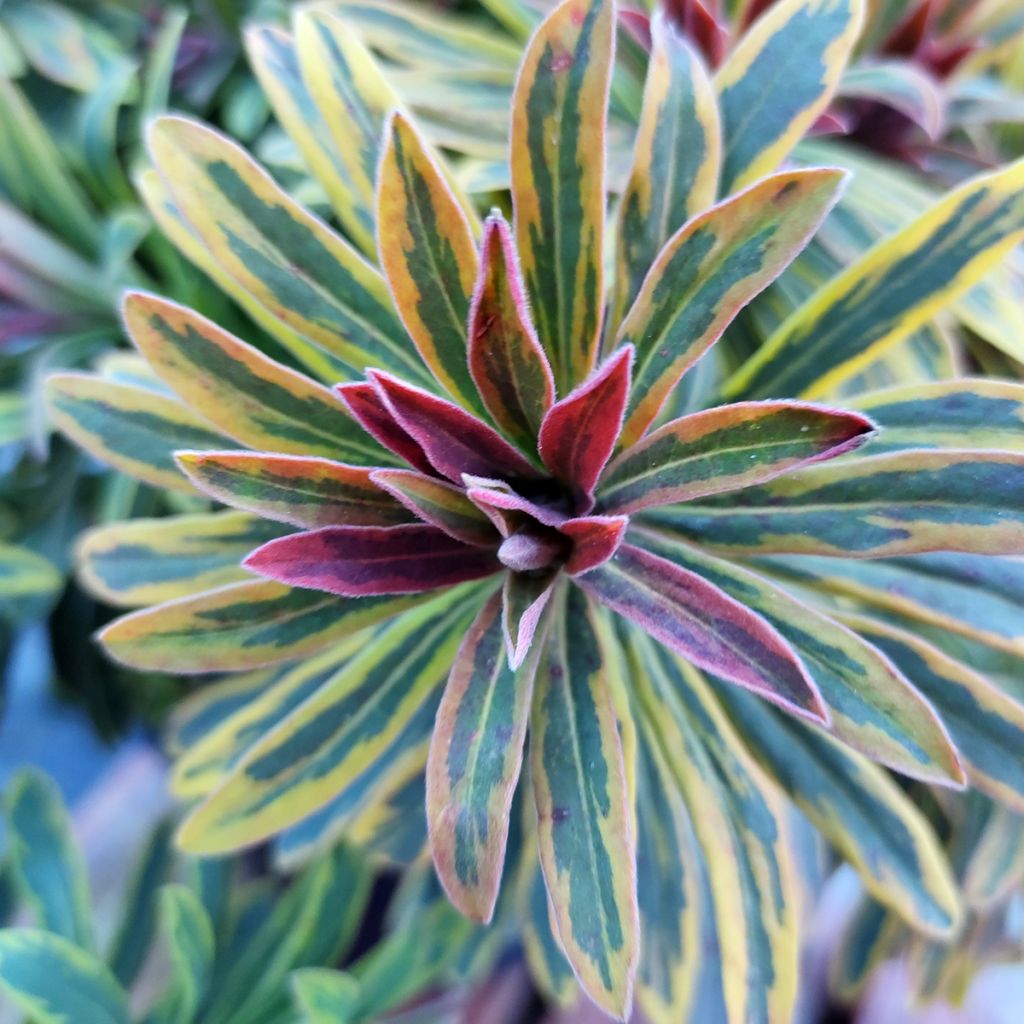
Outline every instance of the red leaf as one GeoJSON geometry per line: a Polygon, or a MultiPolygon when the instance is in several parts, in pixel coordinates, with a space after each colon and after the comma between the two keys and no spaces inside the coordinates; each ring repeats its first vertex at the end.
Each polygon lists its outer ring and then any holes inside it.
{"type": "Polygon", "coordinates": [[[493,551],[468,546],[430,525],[412,524],[387,528],[363,527],[330,527],[280,538],[263,545],[246,558],[242,565],[254,572],[290,585],[352,597],[380,594],[419,593],[487,576],[501,569],[493,551]]]}
{"type": "Polygon", "coordinates": [[[530,463],[494,430],[460,407],[378,370],[369,370],[368,374],[378,393],[398,422],[419,445],[437,472],[460,484],[464,473],[503,478],[535,478],[539,475],[530,463]]]}
{"type": "Polygon", "coordinates": [[[613,354],[587,381],[553,406],[545,417],[540,434],[539,449],[543,461],[553,475],[574,489],[582,513],[590,510],[593,504],[593,489],[616,444],[629,392],[633,354],[633,347],[627,344],[613,354]]]}
{"type": "Polygon", "coordinates": [[[566,522],[559,528],[560,532],[572,541],[572,550],[565,566],[566,571],[571,577],[583,574],[601,565],[613,556],[622,543],[629,521],[627,516],[590,516],[576,518],[566,522]]]}
{"type": "Polygon", "coordinates": [[[507,573],[503,589],[503,624],[510,666],[517,669],[525,659],[535,638],[545,610],[553,593],[558,575],[557,571],[541,576],[529,576],[521,574],[507,573]]]}
{"type": "Polygon", "coordinates": [[[897,25],[883,42],[880,48],[880,52],[893,55],[904,56],[913,56],[929,36],[936,12],[935,0],[921,0],[897,25]]]}
{"type": "Polygon", "coordinates": [[[523,283],[509,226],[498,213],[487,219],[482,245],[480,273],[470,310],[468,356],[470,373],[487,410],[507,435],[527,450],[535,451],[537,434],[544,416],[554,400],[554,378],[547,357],[536,335],[527,307],[523,283]]]}
{"type": "Polygon", "coordinates": [[[665,559],[625,543],[610,561],[577,579],[579,587],[699,667],[761,695],[792,713],[826,725],[830,712],[796,652],[770,624],[704,578],[665,559]]]}
{"type": "Polygon", "coordinates": [[[337,384],[334,389],[358,423],[379,443],[414,467],[433,476],[435,471],[422,448],[397,421],[394,416],[386,406],[372,384],[364,382],[337,384]]]}

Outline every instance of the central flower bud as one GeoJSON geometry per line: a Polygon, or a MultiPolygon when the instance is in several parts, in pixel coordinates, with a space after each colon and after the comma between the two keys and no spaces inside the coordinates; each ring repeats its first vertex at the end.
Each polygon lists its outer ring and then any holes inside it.
{"type": "Polygon", "coordinates": [[[508,536],[498,548],[497,555],[502,564],[514,572],[530,572],[551,568],[566,558],[567,540],[556,531],[531,524],[508,536]]]}

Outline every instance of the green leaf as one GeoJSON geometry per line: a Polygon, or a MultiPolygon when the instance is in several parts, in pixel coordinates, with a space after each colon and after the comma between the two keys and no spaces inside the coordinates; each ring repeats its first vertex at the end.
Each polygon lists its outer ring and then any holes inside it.
{"type": "Polygon", "coordinates": [[[996,906],[1024,881],[1024,815],[999,806],[993,806],[969,859],[963,878],[964,898],[972,908],[984,910],[996,906]]]}
{"type": "Polygon", "coordinates": [[[9,836],[9,858],[14,879],[22,898],[31,908],[39,926],[74,943],[87,951],[95,946],[86,873],[82,855],[72,836],[67,812],[57,787],[47,776],[31,767],[20,771],[8,785],[4,798],[4,808],[9,836]]]}
{"type": "Polygon", "coordinates": [[[716,197],[721,150],[720,125],[716,99],[701,59],[659,12],[652,22],[653,45],[647,72],[644,101],[629,180],[621,200],[616,245],[616,277],[610,324],[616,327],[638,293],[643,280],[663,245],[684,223],[713,204],[716,197]]]}
{"type": "Polygon", "coordinates": [[[727,196],[777,168],[804,136],[831,99],[860,30],[865,5],[859,0],[785,0],[771,6],[744,35],[714,78],[721,111],[724,146],[721,192],[727,196]]]}
{"type": "Polygon", "coordinates": [[[424,600],[424,594],[345,599],[315,591],[293,589],[271,581],[256,580],[227,586],[135,612],[113,621],[100,632],[98,638],[113,659],[134,668],[170,671],[180,674],[244,670],[307,656],[424,600]]]}
{"type": "Polygon", "coordinates": [[[1024,236],[1024,160],[972,180],[943,197],[911,223],[879,243],[841,273],[832,277],[780,325],[754,356],[731,377],[724,389],[726,396],[767,397],[781,394],[808,398],[823,395],[867,365],[887,347],[913,333],[992,270],[1024,236]]]}
{"type": "Polygon", "coordinates": [[[289,976],[296,1006],[304,1016],[305,1024],[348,1024],[352,1021],[360,999],[359,983],[351,975],[333,969],[312,967],[295,971],[289,976]]]}
{"type": "Polygon", "coordinates": [[[450,666],[460,638],[478,605],[477,589],[450,591],[401,616],[298,708],[254,743],[224,783],[186,820],[178,840],[190,852],[205,854],[224,852],[261,840],[296,822],[338,796],[378,762],[419,743],[433,719],[445,674],[450,666]]]}
{"type": "Polygon", "coordinates": [[[16,1006],[38,1024],[67,1024],[86,1021],[90,1024],[130,1024],[127,996],[107,969],[96,957],[57,934],[25,928],[11,928],[0,931],[0,989],[6,990],[16,1006]]]}
{"type": "Polygon", "coordinates": [[[762,402],[726,405],[685,416],[667,423],[622,453],[607,470],[601,482],[599,510],[619,513],[634,512],[653,505],[675,504],[726,491],[733,491],[781,476],[804,465],[838,456],[859,447],[874,432],[872,421],[860,416],[806,403],[762,402]]]}
{"type": "Polygon", "coordinates": [[[892,953],[895,941],[901,934],[900,922],[885,906],[871,899],[863,899],[843,933],[830,967],[830,988],[843,1002],[852,1003],[858,998],[877,966],[892,953]]]}
{"type": "Polygon", "coordinates": [[[639,949],[639,926],[636,896],[636,856],[622,750],[607,677],[609,669],[594,613],[576,587],[553,598],[563,606],[556,611],[538,668],[531,723],[531,763],[537,812],[540,858],[558,932],[568,958],[585,990],[598,1005],[620,1020],[628,1019],[639,949]]]}
{"type": "Polygon", "coordinates": [[[161,928],[170,953],[173,969],[172,977],[167,987],[161,995],[150,1019],[151,1024],[191,1024],[211,979],[214,959],[214,935],[210,920],[200,900],[192,891],[183,885],[171,884],[163,887],[160,894],[160,912],[161,928]]]}
{"type": "Polygon", "coordinates": [[[564,0],[542,23],[528,45],[519,73],[514,97],[511,137],[511,170],[516,234],[523,272],[539,336],[549,356],[561,394],[583,379],[596,363],[600,338],[600,315],[603,293],[603,248],[605,205],[605,131],[614,31],[613,0],[564,0]]]}
{"type": "Polygon", "coordinates": [[[397,110],[390,119],[378,176],[377,215],[380,258],[398,313],[422,360],[445,390],[464,407],[479,411],[482,407],[467,364],[467,330],[470,302],[477,276],[479,260],[470,222],[411,122],[397,110]]]}
{"type": "Polygon", "coordinates": [[[743,193],[705,211],[675,233],[659,254],[618,331],[617,344],[632,343],[636,350],[632,394],[620,440],[621,447],[636,443],[656,417],[679,380],[716,341],[742,308],[774,280],[804,246],[836,200],[845,177],[833,168],[785,172],[763,180],[743,193]]]}
{"type": "MultiPolygon", "coordinates": [[[[124,300],[123,312],[128,332],[157,375],[194,411],[242,444],[255,449],[376,464],[387,455],[365,435],[331,391],[302,374],[280,364],[191,310],[151,294],[131,291],[124,300]]],[[[179,447],[225,447],[221,444],[187,444],[179,447]]]]}
{"type": "MultiPolygon", "coordinates": [[[[269,24],[251,24],[244,31],[244,41],[250,64],[278,120],[327,194],[341,224],[366,255],[372,259],[375,254],[372,203],[359,203],[349,166],[333,137],[329,121],[323,114],[304,78],[301,67],[301,43],[298,37],[308,17],[305,12],[296,12],[296,39],[277,26],[269,24]]],[[[326,74],[334,70],[328,66],[326,74]]]]}
{"type": "Polygon", "coordinates": [[[871,453],[911,448],[964,448],[984,450],[1024,451],[1024,385],[1003,381],[973,378],[905,385],[859,394],[843,400],[845,405],[866,412],[881,429],[871,441],[871,453]]]}
{"type": "Polygon", "coordinates": [[[899,112],[923,129],[930,139],[937,139],[943,130],[945,117],[945,97],[943,87],[935,78],[910,58],[881,60],[873,59],[860,62],[844,71],[838,91],[841,97],[880,103],[899,112]]]}
{"type": "Polygon", "coordinates": [[[38,603],[51,600],[59,594],[63,585],[62,575],[50,561],[28,549],[0,543],[0,618],[16,622],[35,609],[38,603]]]}
{"type": "Polygon", "coordinates": [[[638,896],[642,941],[642,952],[637,979],[637,1001],[651,1024],[677,1024],[689,1014],[705,953],[701,944],[702,903],[699,850],[685,803],[653,736],[647,732],[639,746],[639,766],[637,792],[637,830],[638,896]]]}
{"type": "Polygon", "coordinates": [[[654,551],[721,588],[740,603],[761,615],[790,643],[818,687],[831,713],[830,731],[843,742],[902,773],[934,782],[963,784],[964,775],[956,749],[935,710],[885,657],[854,633],[829,616],[789,596],[766,579],[694,547],[652,540],[644,543],[654,551]]]}
{"type": "Polygon", "coordinates": [[[784,806],[776,791],[746,750],[698,672],[633,629],[630,634],[635,683],[644,714],[685,801],[707,867],[720,948],[724,992],[729,1022],[744,1024],[791,1020],[797,993],[799,883],[793,861],[784,806]]]}
{"type": "Polygon", "coordinates": [[[553,923],[554,915],[543,874],[538,863],[527,886],[523,941],[532,980],[550,1001],[560,1007],[567,1007],[576,1001],[579,990],[573,970],[567,959],[561,942],[557,937],[553,923]]]}
{"type": "Polygon", "coordinates": [[[285,528],[243,513],[228,512],[133,520],[95,528],[82,534],[76,546],[76,561],[80,578],[89,591],[111,605],[119,607],[139,607],[190,596],[201,591],[250,579],[249,574],[239,567],[241,560],[258,545],[289,532],[285,528]]]}
{"type": "Polygon", "coordinates": [[[168,823],[162,822],[150,836],[128,887],[118,929],[107,958],[111,969],[120,984],[128,988],[136,979],[148,955],[156,928],[157,914],[157,891],[167,878],[172,864],[171,829],[168,823]]]}
{"type": "Polygon", "coordinates": [[[376,186],[385,121],[389,112],[399,106],[399,101],[387,79],[357,33],[352,31],[341,12],[316,7],[297,10],[293,16],[297,54],[303,80],[319,114],[327,136],[311,140],[312,147],[337,152],[340,169],[337,182],[328,191],[342,224],[371,258],[377,257],[375,204],[376,186]]]}
{"type": "Polygon", "coordinates": [[[866,888],[877,900],[899,913],[910,925],[929,934],[946,937],[954,933],[960,921],[961,909],[956,883],[943,848],[926,818],[887,773],[854,751],[811,728],[784,718],[736,688],[721,686],[716,692],[742,733],[752,753],[828,841],[857,869],[866,888]]]}
{"type": "Polygon", "coordinates": [[[762,554],[779,552],[869,558],[949,550],[991,555],[1018,552],[1024,543],[1024,454],[995,451],[912,450],[819,466],[720,498],[703,499],[669,510],[656,509],[645,513],[647,521],[720,552],[762,554]]]}
{"type": "Polygon", "coordinates": [[[455,906],[473,920],[490,922],[498,895],[505,858],[511,803],[519,777],[540,643],[535,643],[534,654],[517,672],[508,665],[502,621],[502,596],[499,591],[488,601],[465,636],[454,661],[437,714],[427,766],[427,813],[432,854],[439,878],[455,906]]]}
{"type": "Polygon", "coordinates": [[[1020,757],[1024,736],[1024,706],[1004,694],[973,669],[952,659],[925,641],[905,631],[865,617],[846,615],[845,620],[887,654],[938,710],[963,757],[971,783],[994,799],[1005,803],[1020,813],[1024,813],[1024,766],[1020,757]]]}
{"type": "Polygon", "coordinates": [[[64,373],[51,376],[45,385],[51,421],[79,446],[120,471],[154,486],[194,494],[193,488],[174,463],[173,452],[181,448],[231,448],[230,441],[176,399],[157,394],[150,389],[120,384],[97,376],[81,373],[64,373]]]}
{"type": "Polygon", "coordinates": [[[342,361],[356,376],[369,366],[383,367],[422,382],[425,375],[396,315],[382,277],[346,242],[291,199],[247,153],[224,136],[200,123],[177,117],[162,117],[151,123],[148,135],[149,150],[174,199],[192,230],[202,240],[223,270],[287,327],[342,361]]]}

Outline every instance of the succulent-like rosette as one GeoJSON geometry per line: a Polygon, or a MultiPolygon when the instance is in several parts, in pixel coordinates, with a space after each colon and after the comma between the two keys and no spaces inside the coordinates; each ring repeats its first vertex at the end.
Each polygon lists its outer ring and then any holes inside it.
{"type": "MultiPolygon", "coordinates": [[[[1021,165],[971,182],[811,296],[717,391],[692,382],[716,355],[715,344],[808,243],[836,200],[845,176],[834,168],[777,168],[834,85],[851,41],[856,8],[818,28],[827,73],[789,122],[735,127],[717,116],[726,90],[752,88],[737,64],[716,93],[695,57],[661,26],[628,183],[610,217],[604,162],[615,21],[611,0],[566,0],[539,26],[519,69],[511,125],[511,221],[494,211],[482,222],[438,151],[390,90],[389,80],[340,19],[316,10],[297,15],[295,43],[274,30],[259,36],[259,52],[305,72],[273,80],[277,101],[323,185],[344,235],[301,206],[235,144],[189,119],[160,118],[148,133],[155,170],[141,179],[159,223],[288,353],[280,360],[178,304],[138,291],[125,300],[125,327],[147,362],[132,381],[63,375],[50,383],[54,419],[85,447],[144,480],[190,493],[188,514],[94,530],[79,546],[83,578],[110,602],[136,608],[100,634],[111,655],[133,666],[189,673],[236,672],[190,697],[175,722],[175,791],[198,804],[180,835],[193,852],[214,854],[270,839],[286,865],[341,836],[404,863],[427,843],[449,898],[474,921],[523,921],[530,964],[553,998],[571,996],[573,975],[607,1012],[627,1016],[635,980],[642,1008],[656,1022],[677,1020],[696,989],[705,937],[718,936],[728,1020],[789,1020],[796,991],[799,883],[783,789],[861,874],[872,894],[927,934],[950,934],[961,913],[951,871],[931,826],[882,766],[930,783],[977,786],[996,799],[1024,802],[1017,742],[1024,733],[1024,710],[1011,694],[938,648],[913,597],[894,612],[882,574],[930,573],[945,587],[956,572],[998,572],[1024,543],[1021,387],[959,379],[857,396],[847,411],[821,402],[842,375],[910,334],[1024,235],[1021,165]],[[211,514],[198,494],[230,507],[211,514]]],[[[746,66],[765,86],[761,33],[746,66]]]]}

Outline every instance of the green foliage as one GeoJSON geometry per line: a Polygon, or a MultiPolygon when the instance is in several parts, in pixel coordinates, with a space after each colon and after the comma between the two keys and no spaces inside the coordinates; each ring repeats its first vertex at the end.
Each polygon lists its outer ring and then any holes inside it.
{"type": "MultiPolygon", "coordinates": [[[[176,791],[196,805],[178,835],[186,850],[215,856],[268,840],[279,865],[310,864],[269,917],[281,938],[254,944],[218,979],[216,938],[193,891],[167,889],[159,903],[176,970],[154,1021],[263,1005],[266,976],[283,977],[330,894],[321,855],[341,838],[388,862],[409,865],[429,846],[440,882],[464,919],[412,868],[414,915],[347,977],[300,971],[291,984],[307,1017],[353,1019],[394,1006],[446,966],[469,974],[520,921],[537,983],[557,1001],[572,1000],[575,979],[607,1013],[626,1019],[634,998],[655,1024],[679,1020],[710,987],[728,1024],[788,1020],[798,991],[801,886],[788,801],[800,807],[885,908],[860,920],[867,943],[899,918],[928,950],[961,927],[967,874],[891,771],[940,787],[974,787],[1013,812],[1024,808],[1020,760],[1020,554],[1024,546],[1024,386],[955,377],[956,357],[969,349],[1018,355],[1015,248],[1024,237],[1024,162],[941,189],[837,144],[801,141],[848,81],[861,99],[879,84],[850,60],[864,11],[857,0],[783,0],[738,37],[712,78],[684,38],[658,19],[650,65],[617,24],[614,0],[564,0],[540,23],[521,57],[518,44],[408,4],[344,0],[331,10],[297,10],[291,27],[251,27],[247,39],[255,71],[304,171],[276,175],[226,135],[186,116],[153,119],[140,189],[163,233],[249,315],[254,328],[133,288],[122,311],[139,354],[111,373],[53,375],[47,388],[53,421],[89,453],[146,483],[180,491],[188,513],[87,532],[77,549],[82,584],[129,611],[100,634],[108,653],[128,667],[182,674],[231,673],[200,688],[172,721],[176,791]],[[707,983],[699,949],[718,944],[720,976],[707,983]],[[966,597],[979,578],[988,583],[984,615],[966,597]]],[[[533,19],[527,7],[496,0],[486,5],[521,40],[533,19]]],[[[975,867],[969,885],[987,897],[1004,886],[975,867]]]]}

